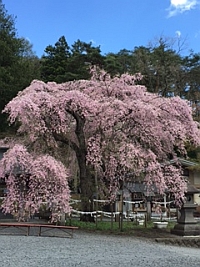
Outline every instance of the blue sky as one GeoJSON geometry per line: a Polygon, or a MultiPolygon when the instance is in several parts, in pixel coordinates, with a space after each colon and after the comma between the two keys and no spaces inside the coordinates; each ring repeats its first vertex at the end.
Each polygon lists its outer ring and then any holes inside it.
{"type": "Polygon", "coordinates": [[[190,49],[197,53],[200,52],[200,0],[27,0],[3,0],[8,13],[16,16],[16,27],[19,37],[26,37],[33,45],[33,49],[39,57],[44,53],[45,48],[49,45],[54,45],[63,34],[70,46],[78,39],[85,42],[93,42],[94,46],[100,46],[103,55],[109,52],[117,53],[123,48],[132,50],[137,46],[147,46],[150,41],[154,41],[161,36],[173,38],[177,38],[180,42],[184,42],[185,50],[181,53],[188,54],[190,49]]]}

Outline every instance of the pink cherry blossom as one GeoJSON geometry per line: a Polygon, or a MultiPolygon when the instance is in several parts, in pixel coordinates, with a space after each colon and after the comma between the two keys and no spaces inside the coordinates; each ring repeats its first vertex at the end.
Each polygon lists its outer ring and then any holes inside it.
{"type": "Polygon", "coordinates": [[[51,221],[58,221],[62,213],[70,213],[70,208],[69,204],[70,192],[67,180],[69,176],[68,172],[62,163],[56,160],[52,157],[48,155],[35,156],[29,153],[25,147],[21,145],[16,145],[11,148],[5,153],[3,158],[0,162],[0,176],[5,178],[7,189],[7,193],[2,205],[4,212],[13,214],[18,220],[26,220],[39,211],[41,205],[45,205],[51,212],[51,221]]]}
{"type": "Polygon", "coordinates": [[[166,98],[147,92],[146,87],[136,84],[142,78],[139,74],[132,76],[125,74],[120,77],[111,78],[108,74],[103,71],[93,69],[93,75],[91,79],[68,82],[60,84],[52,83],[46,83],[36,80],[16,97],[5,107],[4,112],[8,113],[10,122],[20,121],[19,132],[29,137],[30,144],[39,144],[38,149],[44,145],[56,151],[59,144],[69,147],[72,153],[76,155],[77,164],[79,168],[79,173],[81,192],[84,199],[92,198],[95,190],[95,172],[97,175],[100,195],[105,195],[113,200],[122,181],[126,181],[127,173],[133,173],[132,181],[142,180],[150,190],[154,186],[161,195],[168,189],[178,201],[183,198],[186,187],[186,183],[181,174],[181,170],[174,166],[163,167],[163,162],[168,162],[169,158],[176,158],[178,154],[187,157],[185,146],[186,142],[199,146],[200,140],[200,134],[197,122],[193,120],[191,108],[187,102],[178,97],[166,98]]]}

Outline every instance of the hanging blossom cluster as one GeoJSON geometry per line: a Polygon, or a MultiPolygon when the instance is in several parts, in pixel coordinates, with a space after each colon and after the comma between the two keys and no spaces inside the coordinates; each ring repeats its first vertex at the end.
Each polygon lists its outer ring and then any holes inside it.
{"type": "MultiPolygon", "coordinates": [[[[93,167],[97,172],[103,188],[107,188],[107,194],[111,195],[118,190],[120,179],[125,181],[127,172],[133,173],[133,177],[143,180],[149,188],[156,187],[161,194],[169,189],[177,200],[182,198],[186,189],[186,184],[180,175],[180,170],[174,167],[168,168],[167,173],[163,168],[163,163],[172,158],[176,159],[178,153],[186,158],[185,142],[200,145],[200,133],[197,122],[193,121],[191,108],[186,101],[178,97],[166,98],[148,92],[144,86],[138,85],[137,81],[141,79],[141,74],[132,76],[127,74],[112,78],[104,71],[93,69],[92,79],[68,82],[62,84],[50,83],[44,83],[40,81],[33,81],[30,86],[23,91],[6,106],[4,112],[8,113],[11,122],[19,121],[21,126],[19,130],[28,134],[32,141],[39,142],[41,138],[52,141],[62,141],[70,146],[75,151],[79,165],[87,162],[87,166],[93,167]]],[[[80,180],[83,171],[85,167],[81,166],[80,171],[80,180]]]]}
{"type": "Polygon", "coordinates": [[[0,162],[0,177],[5,180],[7,191],[2,206],[4,212],[13,214],[18,220],[26,220],[39,211],[41,207],[45,205],[45,208],[51,210],[51,221],[58,221],[63,213],[70,213],[70,208],[69,204],[70,196],[70,192],[67,180],[69,176],[68,172],[62,163],[57,161],[52,157],[48,155],[36,156],[35,157],[30,154],[24,146],[20,145],[16,145],[5,153],[3,158],[0,162]]]}

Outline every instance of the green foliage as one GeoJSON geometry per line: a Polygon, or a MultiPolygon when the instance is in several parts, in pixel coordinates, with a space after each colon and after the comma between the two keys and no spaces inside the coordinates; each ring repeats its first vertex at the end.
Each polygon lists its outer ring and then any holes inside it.
{"type": "Polygon", "coordinates": [[[119,61],[118,55],[117,55],[113,53],[109,53],[108,55],[107,53],[104,63],[104,68],[107,72],[111,74],[112,78],[114,76],[122,73],[122,67],[119,61]]]}
{"type": "MultiPolygon", "coordinates": [[[[39,70],[39,61],[32,51],[32,45],[28,41],[23,38],[18,38],[15,27],[15,18],[8,14],[1,0],[0,2],[0,61],[0,111],[2,111],[5,106],[18,92],[28,86],[33,79],[40,77],[39,70]]],[[[5,115],[0,115],[0,131],[5,132],[8,127],[5,115]]]]}
{"type": "Polygon", "coordinates": [[[187,86],[185,89],[185,98],[189,100],[191,103],[193,107],[194,113],[194,118],[199,121],[200,121],[200,53],[194,54],[196,53],[191,52],[190,55],[185,57],[184,60],[184,65],[185,75],[184,79],[187,86]]]}
{"type": "Polygon", "coordinates": [[[42,80],[46,82],[49,81],[53,81],[59,83],[74,80],[84,79],[88,79],[90,76],[88,67],[91,65],[95,65],[102,66],[103,58],[99,47],[93,47],[91,42],[87,43],[78,40],[73,44],[71,48],[69,46],[64,36],[59,38],[58,42],[56,42],[54,46],[50,45],[46,47],[45,51],[45,55],[42,56],[41,63],[41,72],[42,80]]]}
{"type": "Polygon", "coordinates": [[[185,88],[185,81],[182,77],[186,74],[183,71],[183,60],[176,50],[172,47],[170,42],[162,38],[161,37],[155,45],[151,45],[147,47],[142,46],[138,47],[135,47],[133,51],[125,50],[127,49],[120,50],[120,52],[116,54],[112,53],[107,54],[104,61],[104,69],[109,72],[112,76],[127,73],[131,74],[140,73],[143,75],[143,80],[140,82],[147,87],[148,91],[164,96],[170,96],[177,95],[182,96],[185,88]]]}
{"type": "Polygon", "coordinates": [[[70,60],[70,64],[71,70],[76,76],[75,80],[82,79],[89,79],[90,77],[89,68],[87,68],[91,65],[93,66],[95,65],[101,67],[102,67],[103,61],[103,56],[101,55],[101,51],[99,47],[94,47],[90,41],[90,43],[86,43],[79,40],[77,40],[72,46],[71,50],[72,54],[70,60]]]}
{"type": "Polygon", "coordinates": [[[123,49],[116,53],[111,52],[102,57],[100,47],[94,47],[91,42],[87,43],[78,40],[70,47],[63,35],[54,46],[50,45],[46,47],[45,54],[41,60],[41,69],[43,82],[54,81],[58,83],[74,80],[90,78],[89,66],[96,65],[105,70],[112,76],[121,75],[125,73],[133,74],[137,73],[141,73],[143,77],[141,84],[145,85],[150,92],[157,93],[162,96],[169,97],[176,95],[191,101],[195,111],[195,119],[199,120],[200,114],[200,107],[199,103],[200,93],[200,82],[199,78],[200,66],[200,55],[192,52],[189,56],[183,57],[180,55],[181,47],[180,40],[176,40],[163,37],[158,38],[155,44],[151,44],[147,47],[143,46],[136,47],[132,50],[123,49]],[[178,49],[174,47],[177,42],[178,49]]]}
{"type": "Polygon", "coordinates": [[[143,76],[142,84],[144,84],[148,89],[148,91],[164,96],[180,95],[180,91],[181,83],[180,85],[181,67],[181,57],[176,51],[171,48],[169,43],[161,38],[156,45],[152,45],[148,47],[140,46],[141,47],[136,47],[132,53],[132,63],[130,69],[130,73],[135,73],[140,72],[143,76]]]}
{"type": "MultiPolygon", "coordinates": [[[[153,92],[158,93],[163,96],[168,96],[179,95],[179,91],[176,85],[177,85],[177,80],[179,75],[181,71],[181,58],[166,42],[161,39],[159,42],[158,46],[154,47],[150,49],[151,53],[150,55],[149,74],[149,76],[147,72],[147,77],[151,79],[151,83],[147,83],[147,87],[149,88],[149,91],[153,92]]],[[[180,82],[179,80],[178,83],[180,82]]]]}
{"type": "Polygon", "coordinates": [[[69,47],[66,41],[64,36],[63,36],[59,38],[58,42],[56,42],[55,46],[50,45],[46,47],[45,52],[46,55],[43,55],[41,61],[41,76],[42,80],[46,82],[50,81],[54,81],[58,83],[65,82],[68,76],[69,75],[67,75],[69,71],[68,62],[70,55],[69,47]]]}

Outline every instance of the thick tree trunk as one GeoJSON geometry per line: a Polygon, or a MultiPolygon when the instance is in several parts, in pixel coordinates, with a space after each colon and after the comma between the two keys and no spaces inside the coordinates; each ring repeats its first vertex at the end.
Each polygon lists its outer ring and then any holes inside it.
{"type": "MultiPolygon", "coordinates": [[[[80,174],[80,179],[81,199],[81,207],[83,212],[89,212],[93,211],[93,205],[92,201],[93,201],[94,188],[94,184],[93,177],[90,170],[88,166],[86,166],[86,158],[84,154],[83,155],[82,153],[81,158],[79,154],[79,156],[78,160],[79,164],[80,174]]],[[[84,221],[90,221],[94,222],[94,217],[90,215],[92,214],[87,213],[89,214],[84,214],[81,216],[81,220],[84,221]]]]}
{"type": "MultiPolygon", "coordinates": [[[[77,125],[75,133],[76,131],[76,133],[79,144],[75,152],[77,157],[79,167],[80,175],[80,181],[81,197],[81,201],[82,211],[85,212],[89,212],[93,211],[92,209],[92,205],[94,189],[94,183],[91,171],[89,167],[86,163],[87,147],[85,139],[84,128],[84,123],[85,123],[84,119],[80,118],[81,117],[76,118],[77,125]]],[[[92,217],[90,213],[86,213],[81,216],[81,220],[86,221],[94,221],[94,217],[92,217]]]]}
{"type": "MultiPolygon", "coordinates": [[[[87,147],[86,145],[84,131],[83,132],[84,126],[84,120],[77,117],[73,114],[77,122],[76,133],[78,144],[75,142],[68,140],[65,139],[65,137],[58,135],[54,133],[54,137],[56,140],[64,143],[71,147],[71,149],[75,152],[79,168],[80,179],[81,201],[81,208],[83,212],[90,212],[94,210],[92,210],[93,202],[92,204],[93,199],[93,195],[95,191],[94,181],[94,177],[92,175],[91,168],[88,167],[86,163],[87,147]]],[[[81,220],[88,221],[94,221],[94,218],[89,214],[83,214],[85,215],[81,216],[81,220]]]]}

